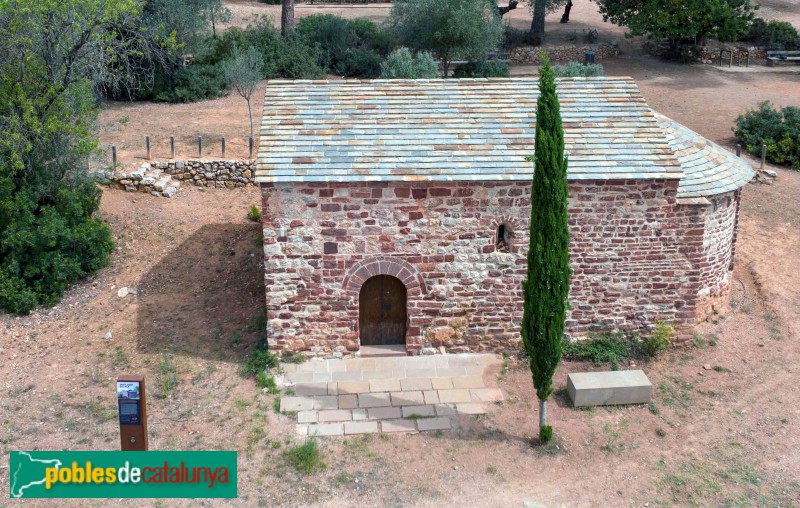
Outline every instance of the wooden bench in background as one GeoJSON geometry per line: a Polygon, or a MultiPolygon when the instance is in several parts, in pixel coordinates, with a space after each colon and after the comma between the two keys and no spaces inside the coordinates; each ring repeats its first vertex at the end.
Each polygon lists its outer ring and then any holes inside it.
{"type": "Polygon", "coordinates": [[[800,51],[767,51],[767,66],[774,66],[774,64],[779,62],[800,63],[800,51]]]}

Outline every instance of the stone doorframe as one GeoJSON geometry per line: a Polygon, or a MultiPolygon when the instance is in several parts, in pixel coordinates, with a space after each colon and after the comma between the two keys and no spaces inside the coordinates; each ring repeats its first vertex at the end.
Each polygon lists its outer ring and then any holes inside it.
{"type": "Polygon", "coordinates": [[[390,275],[400,280],[407,289],[407,308],[406,349],[409,354],[419,354],[422,347],[422,340],[420,327],[416,322],[418,318],[413,311],[417,308],[416,303],[425,297],[427,291],[424,280],[415,266],[400,258],[389,256],[378,255],[365,258],[358,262],[348,269],[341,286],[350,301],[353,311],[353,330],[358,338],[360,348],[359,311],[359,296],[362,285],[370,278],[377,275],[390,275]]]}

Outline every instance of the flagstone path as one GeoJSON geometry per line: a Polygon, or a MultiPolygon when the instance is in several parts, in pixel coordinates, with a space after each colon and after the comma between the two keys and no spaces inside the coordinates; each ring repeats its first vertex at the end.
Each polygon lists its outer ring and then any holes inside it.
{"type": "Polygon", "coordinates": [[[295,393],[281,399],[280,411],[297,414],[297,432],[302,435],[315,436],[336,436],[369,433],[411,432],[445,430],[452,429],[453,418],[460,414],[474,415],[487,413],[488,405],[504,400],[500,389],[486,387],[483,378],[484,371],[492,364],[501,362],[498,356],[490,354],[455,354],[430,356],[313,360],[297,365],[284,365],[280,383],[282,387],[295,393]]]}

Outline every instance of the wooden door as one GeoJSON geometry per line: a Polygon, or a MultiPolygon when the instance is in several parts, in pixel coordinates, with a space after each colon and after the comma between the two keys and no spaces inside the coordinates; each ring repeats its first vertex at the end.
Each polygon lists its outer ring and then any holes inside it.
{"type": "Polygon", "coordinates": [[[400,279],[387,275],[379,275],[366,280],[361,289],[359,299],[359,316],[360,340],[362,345],[378,345],[405,344],[407,312],[406,303],[407,291],[400,279]]]}

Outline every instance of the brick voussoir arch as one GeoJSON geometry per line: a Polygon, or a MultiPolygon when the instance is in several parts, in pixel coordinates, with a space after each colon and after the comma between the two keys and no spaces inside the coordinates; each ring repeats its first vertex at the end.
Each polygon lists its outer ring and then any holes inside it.
{"type": "Polygon", "coordinates": [[[409,295],[427,293],[423,278],[415,266],[400,258],[388,256],[372,256],[358,262],[349,269],[343,281],[343,289],[357,298],[363,283],[370,278],[377,275],[389,275],[395,277],[401,281],[407,289],[409,295]]]}

